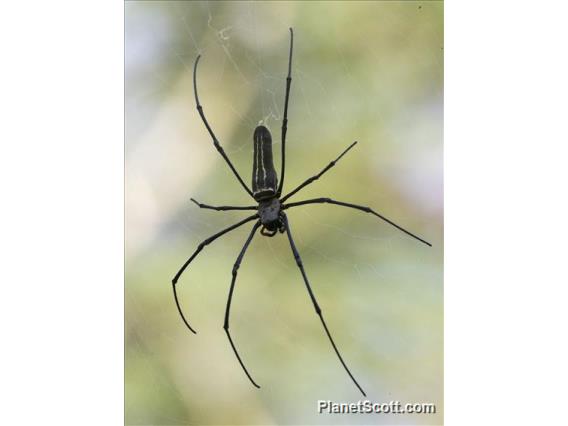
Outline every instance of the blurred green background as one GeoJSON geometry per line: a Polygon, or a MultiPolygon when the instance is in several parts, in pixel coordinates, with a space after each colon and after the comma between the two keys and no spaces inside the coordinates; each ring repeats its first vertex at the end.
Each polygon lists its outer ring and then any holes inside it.
{"type": "Polygon", "coordinates": [[[442,424],[443,414],[443,2],[131,2],[125,2],[126,225],[125,352],[125,423],[135,424],[442,424]],[[200,98],[212,127],[240,173],[250,186],[252,170],[252,132],[261,121],[273,132],[276,170],[280,165],[280,139],[290,26],[294,28],[295,38],[287,146],[286,192],[325,166],[355,139],[360,143],[323,178],[295,196],[294,200],[323,196],[370,206],[433,243],[431,249],[372,216],[338,206],[318,205],[295,208],[287,213],[308,275],[332,333],[348,365],[373,402],[433,402],[438,407],[435,415],[318,415],[317,401],[355,402],[362,398],[336,358],[310,301],[285,236],[255,237],[240,268],[231,314],[231,331],[245,363],[262,389],[252,387],[237,362],[222,328],[232,266],[253,224],[243,226],[206,247],[182,277],[178,285],[181,303],[198,335],[190,334],[177,314],[171,290],[171,279],[201,240],[251,213],[200,210],[190,202],[190,196],[211,205],[247,205],[251,202],[215,149],[196,111],[193,96],[191,68],[198,52],[202,54],[199,79],[200,98]]]}

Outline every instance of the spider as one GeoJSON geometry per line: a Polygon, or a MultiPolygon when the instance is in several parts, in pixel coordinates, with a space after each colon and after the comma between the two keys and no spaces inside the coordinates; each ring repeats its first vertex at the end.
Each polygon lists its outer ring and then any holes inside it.
{"type": "Polygon", "coordinates": [[[273,238],[278,232],[286,234],[296,263],[299,269],[315,311],[321,321],[326,334],[339,360],[352,381],[365,397],[365,392],[354,377],[342,357],[329,331],[307,276],[299,253],[293,238],[286,210],[303,205],[327,203],[359,210],[376,216],[410,236],[427,245],[432,245],[368,207],[335,200],[328,198],[317,198],[293,202],[286,202],[294,195],[308,185],[317,180],[330,169],[351,149],[356,145],[356,141],[347,147],[341,154],[318,173],[309,178],[287,194],[281,197],[285,175],[285,149],[288,118],[288,107],[292,76],[293,31],[290,27],[290,42],[285,94],[284,112],[281,130],[281,168],[280,181],[277,176],[273,163],[271,132],[262,124],[255,128],[253,138],[254,150],[252,181],[252,190],[246,185],[223,149],[206,118],[198,96],[196,78],[198,64],[201,55],[197,56],[193,70],[194,93],[197,110],[217,150],[228,165],[242,187],[255,201],[258,205],[246,206],[213,206],[201,203],[192,198],[191,199],[198,207],[217,211],[240,210],[256,210],[254,214],[220,231],[201,242],[174,277],[172,283],[175,302],[182,320],[192,333],[196,333],[187,320],[183,313],[177,296],[176,285],[181,275],[204,247],[231,231],[253,220],[254,224],[232,268],[232,277],[226,307],[223,327],[236,357],[244,372],[250,381],[256,388],[261,388],[254,380],[245,366],[234,343],[229,330],[230,309],[238,271],[246,251],[259,227],[262,235],[273,238]]]}

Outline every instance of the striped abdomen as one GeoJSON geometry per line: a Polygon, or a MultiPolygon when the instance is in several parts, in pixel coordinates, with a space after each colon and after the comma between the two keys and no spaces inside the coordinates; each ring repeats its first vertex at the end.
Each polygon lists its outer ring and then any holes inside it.
{"type": "Polygon", "coordinates": [[[253,164],[252,189],[254,197],[257,201],[270,198],[276,195],[277,187],[277,175],[274,168],[272,150],[272,140],[271,135],[268,129],[262,125],[256,127],[253,138],[254,142],[254,155],[253,164]]]}

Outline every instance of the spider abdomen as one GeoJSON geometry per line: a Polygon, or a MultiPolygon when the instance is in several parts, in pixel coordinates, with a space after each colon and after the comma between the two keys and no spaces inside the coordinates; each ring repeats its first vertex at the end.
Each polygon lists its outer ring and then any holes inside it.
{"type": "Polygon", "coordinates": [[[264,126],[261,125],[256,127],[253,138],[254,142],[254,152],[252,182],[252,189],[254,198],[258,201],[270,198],[276,195],[278,181],[273,162],[272,145],[272,139],[269,130],[264,126]]]}

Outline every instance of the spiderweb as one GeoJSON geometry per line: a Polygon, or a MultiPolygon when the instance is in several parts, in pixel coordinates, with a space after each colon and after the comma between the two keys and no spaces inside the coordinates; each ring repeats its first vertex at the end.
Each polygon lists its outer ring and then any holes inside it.
{"type": "Polygon", "coordinates": [[[361,143],[320,180],[296,195],[294,200],[325,196],[370,206],[428,239],[436,246],[430,252],[387,225],[362,213],[328,205],[290,209],[292,230],[320,305],[346,361],[373,401],[435,402],[442,411],[441,339],[442,119],[442,5],[437,3],[318,4],[243,2],[127,2],[125,7],[126,197],[126,420],[128,424],[205,424],[384,423],[433,422],[432,418],[401,416],[344,416],[317,415],[316,400],[358,401],[359,396],[339,364],[318,322],[285,238],[255,237],[241,267],[231,314],[231,330],[245,362],[262,387],[261,393],[252,388],[235,360],[221,328],[232,266],[250,228],[248,224],[213,243],[202,252],[180,282],[180,299],[199,335],[190,335],[176,314],[169,281],[201,240],[246,216],[241,213],[204,211],[189,203],[190,196],[209,204],[254,205],[215,151],[194,107],[192,79],[193,62],[201,54],[198,78],[200,98],[211,125],[243,179],[249,184],[252,160],[252,132],[260,122],[269,128],[273,137],[276,169],[280,166],[280,139],[290,26],[295,26],[295,39],[287,147],[286,192],[320,170],[355,139],[361,143]]]}

